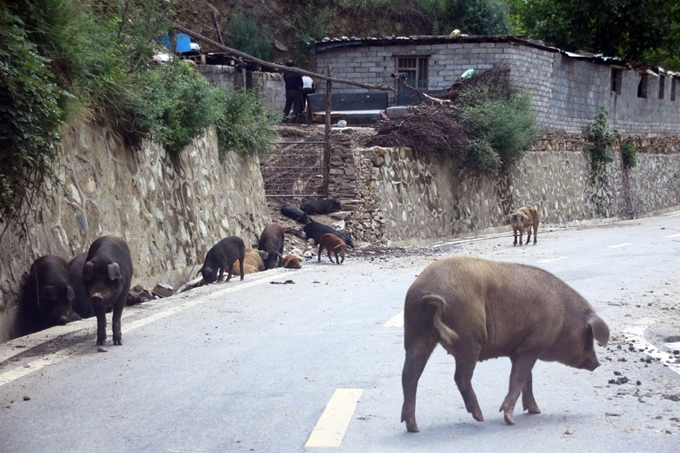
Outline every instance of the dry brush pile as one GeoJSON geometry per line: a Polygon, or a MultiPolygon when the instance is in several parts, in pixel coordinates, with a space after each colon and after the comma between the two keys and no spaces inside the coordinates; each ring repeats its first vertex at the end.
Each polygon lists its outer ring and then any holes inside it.
{"type": "Polygon", "coordinates": [[[409,108],[410,115],[394,120],[380,120],[376,127],[378,133],[364,142],[365,146],[410,147],[415,154],[453,158],[460,167],[484,173],[494,173],[530,146],[535,137],[535,116],[528,96],[514,88],[510,79],[510,69],[507,65],[501,64],[468,79],[456,82],[444,93],[435,98],[422,95],[423,103],[409,108]]]}

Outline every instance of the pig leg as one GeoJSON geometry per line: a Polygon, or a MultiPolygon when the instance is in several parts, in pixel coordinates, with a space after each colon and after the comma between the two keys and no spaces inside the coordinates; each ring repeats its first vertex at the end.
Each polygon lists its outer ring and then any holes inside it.
{"type": "Polygon", "coordinates": [[[404,399],[402,410],[401,421],[406,422],[407,432],[419,432],[415,417],[416,397],[418,382],[428,360],[437,343],[436,339],[433,335],[429,334],[420,334],[419,338],[415,341],[410,341],[408,335],[405,340],[406,352],[406,358],[402,374],[402,384],[404,399]]]}
{"type": "Polygon", "coordinates": [[[535,245],[537,242],[537,232],[538,224],[536,223],[533,224],[534,239],[533,244],[535,245]]]}
{"type": "Polygon", "coordinates": [[[244,280],[244,260],[243,258],[239,258],[239,260],[240,268],[239,266],[240,272],[240,279],[241,281],[244,280]]]}
{"type": "Polygon", "coordinates": [[[113,345],[122,345],[121,319],[123,309],[125,304],[126,298],[122,298],[124,299],[118,302],[118,303],[113,305],[112,323],[113,339],[113,345]]]}
{"type": "MultiPolygon", "coordinates": [[[[225,281],[229,282],[232,276],[233,270],[233,263],[232,263],[228,265],[228,273],[227,280],[225,281]]],[[[241,265],[242,266],[242,263],[240,263],[241,265]]],[[[240,268],[243,269],[242,267],[240,268]]]]}
{"type": "Polygon", "coordinates": [[[527,239],[526,244],[529,244],[531,237],[531,227],[530,227],[528,228],[527,229],[527,239]]]}
{"type": "Polygon", "coordinates": [[[511,425],[515,424],[513,413],[516,402],[525,386],[526,382],[530,379],[532,369],[537,359],[537,355],[530,353],[522,353],[511,356],[512,366],[510,378],[509,391],[504,400],[499,410],[504,412],[504,419],[507,424],[511,425]]]}
{"type": "Polygon", "coordinates": [[[321,258],[323,249],[323,245],[319,245],[319,248],[317,253],[318,257],[318,260],[319,264],[321,262],[321,258]]]}
{"type": "Polygon", "coordinates": [[[465,353],[456,353],[455,355],[453,350],[448,352],[455,357],[456,369],[454,379],[463,399],[465,403],[466,409],[473,417],[477,421],[485,421],[472,386],[471,381],[478,358],[481,347],[477,345],[463,344],[457,345],[458,351],[465,351],[465,353]]]}
{"type": "Polygon", "coordinates": [[[328,257],[331,263],[334,263],[331,252],[330,248],[329,250],[328,248],[327,253],[328,257]]]}
{"type": "Polygon", "coordinates": [[[97,320],[97,345],[104,345],[106,338],[106,309],[103,305],[99,305],[94,307],[95,312],[97,320]]]}
{"type": "Polygon", "coordinates": [[[513,246],[516,246],[517,244],[517,230],[514,226],[513,228],[513,235],[514,239],[513,246]]]}
{"type": "Polygon", "coordinates": [[[522,391],[522,400],[523,410],[527,411],[532,414],[540,414],[541,412],[535,401],[532,388],[532,373],[529,373],[529,376],[526,382],[522,391]]]}

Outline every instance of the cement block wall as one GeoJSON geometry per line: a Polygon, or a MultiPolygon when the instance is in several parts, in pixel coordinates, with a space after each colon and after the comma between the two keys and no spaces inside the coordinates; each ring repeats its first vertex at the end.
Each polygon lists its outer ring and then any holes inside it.
{"type": "MultiPolygon", "coordinates": [[[[329,195],[354,208],[353,216],[346,222],[348,232],[361,241],[371,242],[409,244],[501,227],[509,224],[508,213],[525,204],[537,206],[543,225],[563,226],[575,221],[598,219],[625,219],[680,205],[680,153],[652,153],[664,147],[654,140],[639,141],[638,167],[624,171],[619,154],[614,162],[598,172],[592,172],[589,155],[581,150],[584,143],[580,135],[560,134],[537,141],[533,151],[527,152],[509,168],[508,173],[497,176],[474,176],[456,169],[453,161],[415,157],[409,148],[360,148],[353,128],[333,128],[331,138],[331,166],[329,195]],[[354,178],[351,183],[346,178],[347,174],[354,178]]],[[[680,137],[675,137],[675,146],[680,150],[680,137]]]]}
{"type": "Polygon", "coordinates": [[[217,135],[211,128],[180,154],[177,160],[171,158],[159,144],[147,143],[139,150],[128,149],[120,136],[105,128],[90,126],[65,130],[62,142],[66,153],[59,164],[59,174],[67,193],[58,188],[52,189],[52,196],[39,201],[32,208],[34,220],[23,238],[10,229],[0,240],[0,343],[14,337],[14,319],[22,274],[28,272],[33,261],[44,254],[57,254],[68,260],[87,249],[94,240],[103,235],[114,235],[124,238],[130,247],[134,268],[133,283],[153,287],[159,280],[177,287],[195,276],[209,248],[221,239],[231,235],[241,236],[248,245],[254,242],[270,219],[265,200],[264,187],[257,158],[229,153],[220,157],[217,148],[217,135]]]}
{"type": "MultiPolygon", "coordinates": [[[[335,48],[319,53],[316,61],[318,72],[325,73],[329,64],[333,64],[333,77],[398,88],[391,74],[396,72],[396,56],[429,56],[429,90],[448,89],[469,67],[480,72],[502,62],[510,65],[512,81],[531,95],[539,126],[543,129],[578,133],[591,122],[602,105],[608,111],[610,127],[625,135],[676,134],[680,132],[680,79],[675,79],[676,99],[671,101],[671,79],[648,76],[648,98],[637,97],[637,89],[641,76],[636,70],[622,69],[622,84],[621,95],[611,91],[611,67],[541,48],[504,42],[490,43],[469,43],[417,44],[409,41],[399,45],[370,45],[335,48]],[[664,98],[659,100],[659,83],[665,82],[664,98]]],[[[334,84],[334,90],[346,92],[365,92],[365,89],[346,85],[334,84]]],[[[394,103],[394,93],[390,93],[390,102],[394,103]]],[[[325,84],[317,84],[322,92],[325,84]]]]}

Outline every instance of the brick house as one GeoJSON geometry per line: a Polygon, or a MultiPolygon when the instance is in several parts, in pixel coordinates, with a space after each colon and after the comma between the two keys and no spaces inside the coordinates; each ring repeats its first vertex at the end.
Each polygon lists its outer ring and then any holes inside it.
{"type": "MultiPolygon", "coordinates": [[[[393,86],[398,94],[390,93],[390,105],[395,105],[399,99],[398,90],[404,90],[393,76],[398,73],[405,77],[410,85],[431,92],[440,91],[450,87],[467,69],[482,71],[502,62],[510,65],[512,81],[519,87],[530,93],[540,127],[546,130],[558,130],[577,133],[594,118],[601,106],[606,107],[610,126],[625,135],[643,135],[652,136],[680,134],[680,73],[667,72],[659,68],[645,67],[615,58],[571,53],[533,41],[510,36],[461,36],[454,38],[435,36],[326,39],[313,44],[310,52],[316,56],[316,72],[325,74],[330,63],[333,67],[333,77],[371,84],[393,86]]],[[[365,89],[344,85],[336,85],[335,90],[345,92],[365,92],[365,89]]],[[[317,83],[322,91],[325,84],[317,83]]]]}

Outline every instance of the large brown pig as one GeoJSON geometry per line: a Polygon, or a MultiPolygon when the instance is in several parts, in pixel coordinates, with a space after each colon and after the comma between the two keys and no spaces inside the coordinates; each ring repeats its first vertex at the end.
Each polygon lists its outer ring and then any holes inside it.
{"type": "Polygon", "coordinates": [[[82,273],[84,288],[94,309],[97,320],[97,345],[104,345],[106,338],[106,309],[112,306],[112,328],[114,345],[122,345],[121,318],[130,287],[133,274],[133,267],[128,246],[124,240],[113,236],[104,236],[93,242],[89,249],[82,273]]]}
{"type": "Polygon", "coordinates": [[[418,381],[433,349],[439,343],[455,358],[456,368],[454,377],[467,409],[478,422],[484,419],[471,384],[472,375],[478,361],[499,357],[510,357],[512,363],[509,390],[500,408],[507,424],[514,424],[513,410],[521,392],[523,408],[533,414],[540,413],[532,392],[532,368],[537,360],[554,361],[573,367],[592,371],[600,365],[595,354],[593,340],[606,347],[609,337],[609,328],[583,297],[561,280],[545,270],[523,264],[496,262],[472,257],[453,257],[439,260],[429,265],[410,287],[405,298],[404,319],[404,342],[406,357],[402,375],[404,399],[401,418],[410,432],[419,432],[415,417],[415,404],[418,381]]]}

